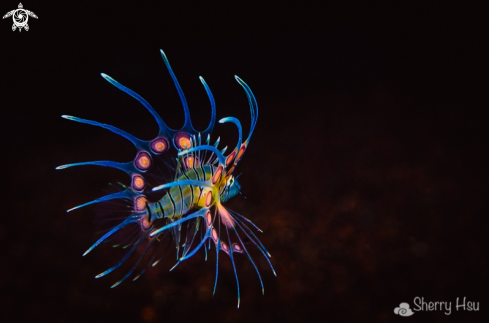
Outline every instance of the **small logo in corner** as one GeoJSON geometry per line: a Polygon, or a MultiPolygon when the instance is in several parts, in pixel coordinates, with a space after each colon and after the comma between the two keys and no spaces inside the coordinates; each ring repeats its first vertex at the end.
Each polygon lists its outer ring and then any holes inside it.
{"type": "Polygon", "coordinates": [[[414,314],[414,312],[410,309],[410,305],[407,303],[401,303],[399,306],[394,309],[394,313],[399,315],[402,316],[410,316],[414,314]]]}
{"type": "Polygon", "coordinates": [[[36,15],[31,11],[23,9],[23,7],[22,3],[19,3],[18,8],[10,11],[3,16],[3,19],[7,18],[11,16],[13,17],[13,20],[12,31],[14,31],[18,28],[20,33],[23,27],[27,32],[29,29],[29,27],[27,23],[28,21],[28,17],[30,16],[34,18],[38,19],[37,15],[36,15]]]}

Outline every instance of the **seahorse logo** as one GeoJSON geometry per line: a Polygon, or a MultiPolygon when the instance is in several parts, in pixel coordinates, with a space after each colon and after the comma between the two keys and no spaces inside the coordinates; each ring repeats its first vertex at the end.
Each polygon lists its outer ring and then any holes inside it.
{"type": "Polygon", "coordinates": [[[3,16],[3,19],[7,18],[11,16],[13,17],[13,20],[12,31],[16,31],[17,27],[20,33],[23,27],[27,32],[29,29],[29,27],[27,23],[28,21],[28,17],[30,16],[34,18],[38,19],[37,15],[36,15],[31,11],[23,9],[23,7],[22,3],[19,3],[18,8],[8,12],[8,13],[3,16]]]}

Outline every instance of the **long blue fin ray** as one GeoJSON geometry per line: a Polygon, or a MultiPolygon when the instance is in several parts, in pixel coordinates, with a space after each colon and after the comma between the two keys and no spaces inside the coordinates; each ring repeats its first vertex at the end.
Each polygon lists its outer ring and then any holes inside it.
{"type": "Polygon", "coordinates": [[[181,263],[181,259],[178,259],[177,263],[169,270],[170,272],[174,270],[172,269],[174,269],[181,263]]]}
{"type": "Polygon", "coordinates": [[[186,255],[193,244],[195,237],[195,236],[199,230],[200,222],[200,218],[196,218],[194,225],[195,225],[195,228],[192,230],[189,228],[192,221],[186,222],[188,223],[187,227],[187,231],[185,243],[184,242],[185,247],[182,254],[182,257],[186,255]],[[189,231],[190,233],[190,241],[188,241],[189,235],[189,231]]]}
{"type": "Polygon", "coordinates": [[[212,227],[210,227],[206,232],[205,236],[204,237],[198,245],[188,254],[184,254],[180,259],[180,261],[186,260],[187,259],[193,256],[202,246],[210,236],[210,234],[212,227]]]}
{"type": "Polygon", "coordinates": [[[241,243],[241,247],[242,246],[250,261],[254,267],[257,273],[262,289],[262,294],[264,294],[264,287],[262,279],[258,269],[251,256],[248,252],[236,229],[233,225],[233,228],[238,238],[241,243]]]}
{"type": "Polygon", "coordinates": [[[238,277],[236,268],[233,255],[233,248],[229,234],[229,232],[227,226],[225,226],[228,239],[229,246],[228,249],[229,249],[228,254],[231,260],[237,284],[237,288],[238,300],[237,308],[239,308],[240,304],[240,289],[238,277]]]}
{"type": "Polygon", "coordinates": [[[201,242],[205,243],[204,244],[205,260],[206,262],[207,260],[207,247],[205,245],[206,241],[210,239],[204,239],[202,236],[202,230],[201,232],[201,242]]]}
{"type": "Polygon", "coordinates": [[[240,78],[236,75],[235,74],[235,78],[245,91],[249,100],[250,110],[252,121],[248,137],[246,141],[248,144],[255,127],[258,117],[258,105],[255,97],[252,91],[248,85],[240,78]]]}
{"type": "Polygon", "coordinates": [[[236,220],[240,223],[241,223],[243,227],[247,229],[248,231],[254,238],[258,243],[262,249],[268,256],[268,257],[272,257],[271,256],[269,253],[258,238],[248,226],[238,218],[236,217],[232,217],[236,220]]]}
{"type": "MultiPolygon", "coordinates": [[[[262,233],[264,232],[251,221],[242,215],[232,210],[227,209],[232,213],[232,214],[238,216],[252,225],[260,232],[262,233]]],[[[239,175],[235,178],[237,179],[237,178],[239,175]]]]}
{"type": "Polygon", "coordinates": [[[88,249],[83,255],[84,256],[87,254],[97,246],[101,243],[107,238],[120,229],[125,226],[131,223],[138,221],[136,217],[133,217],[131,216],[115,227],[103,236],[88,249]]]}
{"type": "Polygon", "coordinates": [[[148,146],[146,141],[141,140],[130,134],[124,131],[113,126],[94,121],[89,120],[76,117],[67,115],[62,115],[61,117],[65,119],[96,126],[104,128],[109,130],[127,139],[133,143],[137,148],[142,149],[148,149],[147,146],[148,146]]]}
{"type": "Polygon", "coordinates": [[[111,161],[92,161],[90,162],[85,162],[75,163],[63,165],[56,167],[57,170],[64,169],[71,167],[77,166],[92,165],[108,167],[119,169],[126,172],[127,173],[135,172],[136,170],[132,162],[123,163],[111,161]]]}
{"type": "Polygon", "coordinates": [[[258,105],[256,101],[256,99],[249,86],[240,78],[236,75],[235,74],[235,78],[238,83],[242,86],[246,93],[249,103],[250,107],[251,119],[251,124],[248,136],[245,142],[245,145],[248,146],[258,118],[258,105]]]}
{"type": "Polygon", "coordinates": [[[110,273],[119,267],[136,249],[139,244],[140,240],[144,237],[140,237],[137,243],[135,243],[132,247],[121,260],[112,267],[103,272],[96,276],[94,277],[96,278],[100,278],[110,273]]]}
{"type": "Polygon", "coordinates": [[[130,89],[124,86],[106,74],[102,73],[101,72],[101,76],[110,83],[119,89],[123,91],[133,97],[137,100],[152,114],[156,121],[159,127],[159,133],[162,135],[171,136],[175,131],[167,126],[163,120],[150,104],[143,98],[138,94],[130,89]]]}
{"type": "Polygon", "coordinates": [[[214,216],[214,218],[213,225],[217,217],[218,225],[218,230],[219,230],[218,234],[217,243],[215,243],[216,251],[216,269],[215,282],[213,291],[213,295],[215,295],[216,287],[217,287],[218,275],[218,271],[219,253],[221,241],[220,240],[220,228],[221,226],[220,219],[219,215],[218,217],[214,216]]]}
{"type": "MultiPolygon", "coordinates": [[[[240,223],[240,222],[236,217],[235,219],[237,224],[245,234],[255,245],[261,253],[262,253],[269,264],[272,271],[275,276],[277,276],[277,275],[269,259],[269,258],[265,252],[256,242],[243,228],[240,223]]],[[[244,224],[242,225],[245,227],[246,227],[244,224]]],[[[261,242],[260,243],[261,245],[261,242]]]]}
{"type": "Polygon", "coordinates": [[[100,198],[94,200],[75,207],[68,210],[66,211],[69,212],[74,210],[88,205],[102,202],[115,199],[121,199],[126,198],[128,199],[136,195],[135,194],[135,193],[129,190],[124,190],[126,191],[119,192],[104,196],[100,198]]]}
{"type": "Polygon", "coordinates": [[[136,268],[149,249],[151,245],[156,239],[151,239],[147,244],[144,251],[143,252],[140,256],[137,261],[127,274],[121,279],[117,282],[110,287],[113,288],[114,288],[120,284],[128,277],[129,277],[136,268]]]}
{"type": "MultiPolygon", "coordinates": [[[[210,89],[204,79],[200,76],[199,78],[202,83],[204,86],[210,101],[212,111],[211,118],[210,122],[206,130],[202,131],[204,135],[209,135],[213,130],[215,124],[216,116],[216,106],[214,98],[212,93],[210,89]]],[[[199,143],[200,145],[200,140],[199,143]]]]}
{"type": "Polygon", "coordinates": [[[187,102],[185,96],[175,75],[170,65],[165,53],[160,48],[160,52],[166,66],[174,82],[175,87],[176,87],[182,103],[184,111],[185,117],[185,122],[183,128],[182,126],[182,130],[185,130],[189,132],[196,132],[192,125],[190,117],[190,114],[187,102]]]}
{"type": "MultiPolygon", "coordinates": [[[[238,130],[239,137],[238,138],[238,142],[234,151],[236,151],[236,153],[234,159],[235,161],[239,155],[239,152],[241,148],[242,140],[242,127],[240,122],[237,118],[231,117],[227,117],[219,120],[219,123],[225,123],[229,122],[233,123],[237,126],[238,130]]],[[[229,164],[232,165],[232,164],[233,163],[229,164]]]]}
{"type": "Polygon", "coordinates": [[[209,208],[204,208],[191,214],[171,223],[164,226],[150,233],[150,237],[152,237],[158,234],[163,231],[176,226],[184,222],[197,217],[203,217],[207,211],[208,209],[209,208]]]}
{"type": "Polygon", "coordinates": [[[153,188],[152,191],[156,191],[172,187],[186,185],[191,185],[195,186],[212,188],[212,185],[208,182],[210,181],[187,180],[178,180],[180,181],[170,182],[153,188]]]}

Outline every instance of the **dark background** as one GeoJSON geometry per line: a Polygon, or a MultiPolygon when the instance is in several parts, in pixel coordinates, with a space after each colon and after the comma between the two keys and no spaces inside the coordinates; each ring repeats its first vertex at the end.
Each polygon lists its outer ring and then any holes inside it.
{"type": "MultiPolygon", "coordinates": [[[[275,2],[257,4],[241,1],[184,3],[167,1],[122,3],[58,2],[30,2],[22,3],[40,19],[29,18],[30,31],[11,32],[12,18],[1,20],[1,106],[3,210],[0,220],[0,321],[5,322],[181,322],[266,322],[343,321],[394,322],[399,320],[479,322],[488,310],[487,205],[487,104],[483,104],[482,50],[487,42],[482,8],[446,4],[416,6],[407,1],[388,5],[349,5],[275,2]],[[246,135],[251,120],[245,94],[232,76],[236,74],[248,83],[257,97],[260,114],[252,142],[240,166],[242,188],[247,198],[237,197],[226,205],[243,214],[265,231],[259,237],[271,254],[278,276],[274,277],[261,256],[253,254],[264,279],[265,293],[262,297],[256,273],[245,256],[236,260],[242,289],[241,309],[236,310],[236,287],[230,260],[220,256],[220,275],[216,295],[212,297],[215,270],[214,255],[205,263],[201,253],[168,273],[175,260],[173,254],[134,283],[129,280],[114,289],[109,288],[127,269],[120,269],[98,280],[92,278],[119,260],[122,252],[103,245],[84,258],[80,256],[98,238],[95,208],[84,208],[68,214],[65,210],[101,196],[110,182],[130,183],[122,172],[101,167],[81,167],[55,172],[57,165],[90,160],[130,161],[136,152],[128,141],[104,129],[60,119],[62,113],[111,124],[147,140],[157,135],[157,125],[143,106],[99,77],[103,71],[141,95],[156,109],[171,128],[183,125],[183,114],[177,93],[158,51],[161,47],[166,53],[186,95],[196,129],[205,129],[210,117],[209,102],[197,76],[204,76],[217,101],[217,117],[235,116],[241,120],[246,135]],[[452,314],[448,316],[439,311],[414,313],[413,318],[399,318],[392,310],[402,302],[412,303],[416,296],[428,301],[452,301],[452,314]],[[480,312],[455,311],[456,297],[479,303],[480,312]]],[[[232,125],[217,125],[212,136],[231,146],[238,139],[232,125]]],[[[18,6],[16,1],[2,1],[2,15],[18,6]]]]}

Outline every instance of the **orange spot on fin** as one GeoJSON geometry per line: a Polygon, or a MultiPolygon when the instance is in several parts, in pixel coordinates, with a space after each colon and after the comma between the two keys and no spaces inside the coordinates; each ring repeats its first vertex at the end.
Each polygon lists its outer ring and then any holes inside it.
{"type": "Polygon", "coordinates": [[[140,170],[147,170],[151,165],[151,158],[149,154],[143,151],[137,155],[135,162],[136,167],[140,170]]]}
{"type": "Polygon", "coordinates": [[[212,191],[210,191],[207,193],[205,205],[208,207],[211,204],[212,200],[212,191]]]}
{"type": "Polygon", "coordinates": [[[140,176],[137,175],[133,177],[133,188],[137,190],[142,190],[144,188],[145,184],[145,183],[144,179],[140,176]]]}
{"type": "Polygon", "coordinates": [[[226,166],[228,166],[234,158],[236,155],[236,148],[235,151],[234,149],[232,153],[231,151],[231,154],[227,156],[226,161],[226,166]]]}
{"type": "Polygon", "coordinates": [[[136,211],[140,211],[144,210],[146,206],[147,200],[145,197],[139,196],[141,197],[136,198],[135,205],[136,211]]]}
{"type": "Polygon", "coordinates": [[[214,227],[212,230],[211,236],[214,242],[215,243],[217,244],[218,239],[218,235],[216,230],[214,227]]]}
{"type": "Polygon", "coordinates": [[[212,184],[215,184],[219,179],[222,172],[223,168],[222,166],[219,166],[216,171],[216,172],[213,177],[212,180],[212,184]]]}
{"type": "Polygon", "coordinates": [[[192,147],[190,136],[188,134],[181,132],[182,133],[177,133],[175,136],[175,142],[176,146],[180,149],[188,149],[192,147]]]}
{"type": "Polygon", "coordinates": [[[247,144],[243,143],[240,148],[237,158],[236,157],[236,162],[238,162],[240,160],[246,149],[246,145],[247,144]]]}
{"type": "Polygon", "coordinates": [[[151,143],[151,147],[155,153],[161,153],[167,150],[169,145],[168,146],[168,141],[164,138],[157,138],[151,143]]]}
{"type": "Polygon", "coordinates": [[[210,227],[212,224],[212,216],[210,212],[209,211],[206,215],[206,219],[207,227],[210,227]]]}
{"type": "Polygon", "coordinates": [[[225,242],[221,242],[221,249],[227,253],[229,254],[229,248],[225,242]]]}

